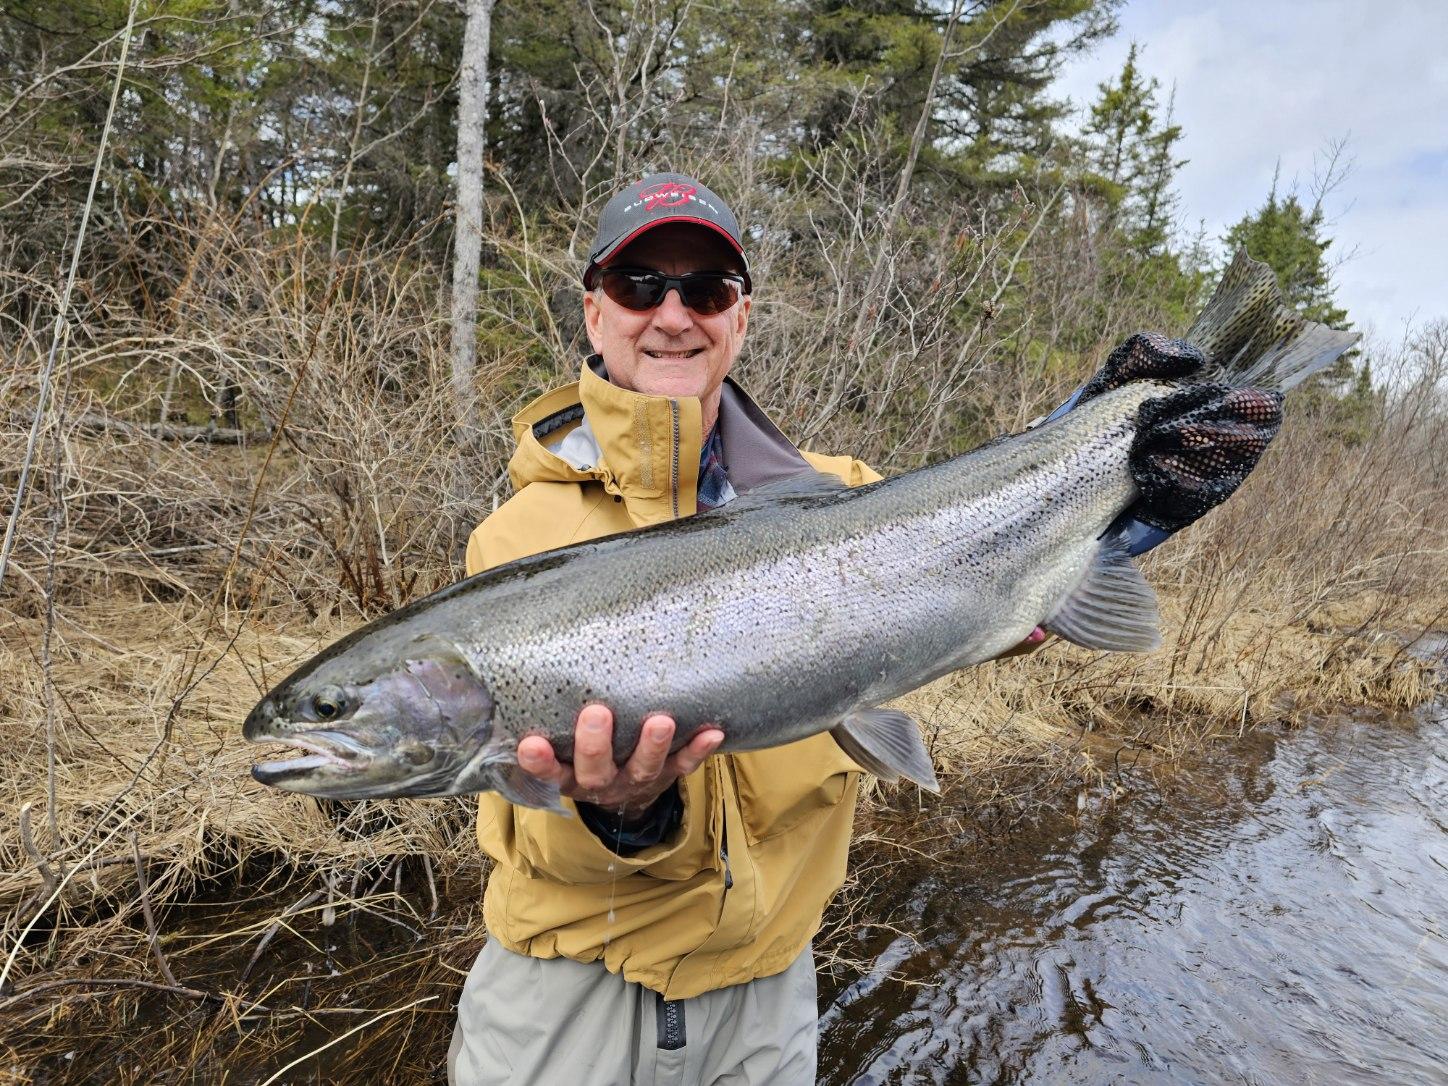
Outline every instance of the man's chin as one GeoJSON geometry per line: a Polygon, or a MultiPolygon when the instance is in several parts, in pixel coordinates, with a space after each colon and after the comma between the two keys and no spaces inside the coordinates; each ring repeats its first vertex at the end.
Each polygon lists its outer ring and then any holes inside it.
{"type": "Polygon", "coordinates": [[[709,367],[703,356],[677,361],[655,359],[644,355],[640,360],[634,383],[635,390],[646,395],[665,396],[671,398],[702,398],[711,388],[709,367]]]}

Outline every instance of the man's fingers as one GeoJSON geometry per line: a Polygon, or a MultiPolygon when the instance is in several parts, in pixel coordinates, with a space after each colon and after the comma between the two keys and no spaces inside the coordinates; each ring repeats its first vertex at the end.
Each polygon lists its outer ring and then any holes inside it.
{"type": "Polygon", "coordinates": [[[613,715],[606,706],[594,704],[583,707],[576,721],[573,772],[578,785],[582,789],[595,792],[606,788],[618,773],[614,762],[612,741],[613,715]]]}
{"type": "Polygon", "coordinates": [[[675,730],[675,723],[672,718],[657,713],[644,721],[636,748],[623,768],[624,773],[632,784],[639,785],[656,780],[664,767],[675,730]]]}
{"type": "Polygon", "coordinates": [[[716,728],[705,728],[694,736],[686,746],[676,753],[670,761],[670,768],[679,776],[685,776],[695,771],[712,754],[717,750],[724,740],[724,733],[716,728]]]}
{"type": "Polygon", "coordinates": [[[531,775],[546,780],[558,780],[561,774],[561,767],[548,740],[540,736],[525,736],[518,742],[517,755],[520,768],[531,775]]]}

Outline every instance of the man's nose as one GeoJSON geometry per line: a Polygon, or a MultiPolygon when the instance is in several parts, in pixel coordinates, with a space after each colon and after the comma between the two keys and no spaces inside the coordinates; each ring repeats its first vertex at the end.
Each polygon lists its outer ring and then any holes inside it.
{"type": "Polygon", "coordinates": [[[677,289],[670,289],[655,310],[654,322],[660,330],[673,334],[678,334],[689,329],[695,321],[692,312],[685,306],[677,289]]]}

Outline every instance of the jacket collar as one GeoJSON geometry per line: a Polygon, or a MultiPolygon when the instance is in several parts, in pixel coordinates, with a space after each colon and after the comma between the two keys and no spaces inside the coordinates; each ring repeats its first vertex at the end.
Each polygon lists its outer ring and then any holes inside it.
{"type": "MultiPolygon", "coordinates": [[[[622,389],[608,381],[600,355],[594,355],[584,364],[579,381],[544,394],[513,418],[513,429],[517,447],[508,468],[515,491],[537,481],[598,482],[625,503],[631,519],[640,526],[691,514],[697,510],[697,479],[703,439],[700,402],[697,398],[649,396],[622,389]]],[[[768,481],[809,470],[809,465],[778,428],[734,381],[726,379],[721,398],[719,425],[731,483],[739,493],[768,481]]]]}

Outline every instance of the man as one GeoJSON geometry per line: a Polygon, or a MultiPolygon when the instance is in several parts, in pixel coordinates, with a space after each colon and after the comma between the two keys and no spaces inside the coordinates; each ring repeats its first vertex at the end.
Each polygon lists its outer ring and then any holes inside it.
{"type": "MultiPolygon", "coordinates": [[[[609,709],[592,704],[577,716],[573,764],[560,764],[547,740],[534,736],[518,743],[519,765],[536,776],[557,781],[576,818],[514,806],[492,792],[480,796],[479,842],[495,863],[483,903],[489,939],[464,985],[449,1063],[449,1082],[462,1086],[490,1083],[812,1083],[815,1075],[816,989],[810,943],[844,874],[860,771],[827,733],[770,750],[710,757],[724,737],[710,728],[670,755],[675,723],[663,713],[649,717],[626,765],[614,766],[609,709]]],[[[717,194],[683,174],[657,174],[630,185],[606,204],[583,278],[585,327],[594,350],[577,383],[543,395],[513,420],[518,447],[508,467],[516,494],[472,533],[466,557],[469,575],[530,554],[715,508],[754,486],[813,468],[855,487],[880,477],[857,459],[798,451],[729,377],[749,324],[752,285],[737,220],[717,194]]],[[[1146,350],[1146,373],[1161,356],[1155,340],[1146,350]]]]}
{"type": "MultiPolygon", "coordinates": [[[[494,862],[483,910],[490,937],[465,986],[448,1070],[452,1083],[613,1083],[666,1081],[812,1083],[815,1069],[815,973],[809,946],[826,905],[843,879],[860,771],[826,734],[773,750],[711,758],[723,734],[710,728],[669,756],[675,722],[661,714],[650,718],[628,763],[615,768],[611,751],[612,715],[601,705],[579,713],[573,765],[561,765],[540,736],[519,743],[519,764],[537,776],[558,780],[579,818],[517,808],[493,794],[480,797],[479,840],[494,862]]],[[[594,351],[577,384],[544,395],[513,420],[519,446],[509,466],[516,494],[479,527],[468,544],[468,574],[541,551],[718,507],[753,486],[812,468],[857,486],[880,478],[859,460],[799,452],[729,377],[749,325],[751,284],[738,223],[720,197],[692,178],[666,173],[630,185],[606,205],[584,277],[586,329],[594,351]]]]}

